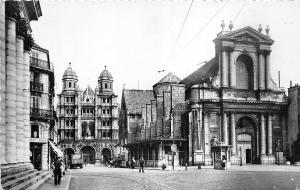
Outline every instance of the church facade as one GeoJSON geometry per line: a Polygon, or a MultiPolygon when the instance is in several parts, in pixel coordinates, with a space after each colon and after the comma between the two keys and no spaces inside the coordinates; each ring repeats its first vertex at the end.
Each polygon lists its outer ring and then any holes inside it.
{"type": "Polygon", "coordinates": [[[72,154],[82,154],[84,161],[89,164],[105,163],[118,155],[120,150],[117,145],[118,141],[118,127],[117,123],[118,117],[118,111],[117,96],[113,91],[113,77],[106,68],[102,71],[98,79],[98,84],[95,90],[92,90],[90,86],[89,86],[83,91],[78,88],[78,78],[76,72],[69,66],[65,71],[63,77],[63,87],[62,92],[58,96],[57,114],[58,118],[58,146],[62,149],[70,162],[72,154]]]}
{"type": "Polygon", "coordinates": [[[271,164],[284,162],[287,151],[287,115],[288,101],[284,90],[279,89],[271,77],[270,70],[271,64],[270,60],[271,50],[271,46],[274,42],[268,34],[268,27],[264,35],[260,27],[257,31],[249,26],[241,29],[233,31],[223,31],[219,33],[214,41],[216,56],[199,69],[182,80],[181,83],[186,85],[186,99],[188,100],[189,136],[189,162],[194,163],[203,162],[207,164],[211,164],[211,146],[213,141],[216,140],[226,145],[231,145],[231,164],[259,163],[264,164],[271,164]]]}
{"type": "Polygon", "coordinates": [[[271,47],[274,42],[270,37],[268,27],[264,35],[261,28],[257,30],[247,27],[232,31],[232,24],[229,31],[222,30],[215,39],[215,57],[210,60],[197,70],[182,80],[165,83],[158,83],[153,86],[152,96],[140,103],[136,104],[134,108],[135,115],[129,112],[134,102],[128,98],[128,92],[123,91],[120,115],[120,141],[129,151],[129,160],[133,156],[143,156],[155,163],[162,163],[179,165],[187,163],[192,165],[197,164],[211,165],[213,161],[211,147],[216,144],[228,145],[230,149],[229,161],[233,164],[257,163],[266,164],[284,163],[288,155],[287,132],[287,119],[288,99],[283,89],[279,88],[271,78],[270,70],[271,64],[270,59],[271,47]],[[160,127],[167,130],[159,136],[158,131],[160,127]],[[171,148],[175,155],[170,163],[171,148]],[[164,92],[162,98],[156,93],[160,91],[164,92]],[[156,131],[152,137],[152,128],[156,131]],[[162,103],[162,110],[158,107],[162,103]],[[158,91],[157,86],[162,86],[158,91]],[[169,101],[167,97],[172,97],[169,101]],[[148,104],[150,107],[148,112],[148,104]]]}

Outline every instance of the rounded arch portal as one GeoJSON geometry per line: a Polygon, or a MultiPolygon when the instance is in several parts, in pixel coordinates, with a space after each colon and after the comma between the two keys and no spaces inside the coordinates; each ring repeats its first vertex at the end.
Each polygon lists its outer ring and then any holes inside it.
{"type": "Polygon", "coordinates": [[[102,159],[103,163],[105,163],[112,159],[112,153],[110,149],[108,148],[103,148],[101,151],[102,159]]]}
{"type": "Polygon", "coordinates": [[[73,148],[67,147],[69,148],[64,149],[64,154],[66,157],[66,161],[67,163],[71,163],[72,158],[72,154],[73,156],[75,154],[75,150],[73,148]]]}
{"type": "Polygon", "coordinates": [[[89,146],[84,146],[81,148],[81,152],[83,156],[83,160],[85,164],[95,164],[95,158],[96,152],[94,148],[95,147],[89,146]]]}
{"type": "Polygon", "coordinates": [[[242,54],[238,56],[236,60],[236,85],[237,89],[242,89],[253,90],[254,88],[254,67],[253,60],[249,55],[245,54],[242,54]]]}
{"type": "Polygon", "coordinates": [[[258,137],[257,124],[255,120],[251,117],[247,116],[242,116],[237,120],[236,125],[236,132],[237,152],[239,157],[242,158],[242,163],[245,164],[250,163],[254,163],[257,159],[258,161],[258,145],[257,141],[258,137]]]}

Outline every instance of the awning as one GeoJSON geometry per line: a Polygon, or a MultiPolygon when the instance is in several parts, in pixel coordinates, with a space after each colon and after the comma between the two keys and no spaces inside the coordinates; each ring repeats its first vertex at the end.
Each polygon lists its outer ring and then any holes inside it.
{"type": "Polygon", "coordinates": [[[58,157],[64,157],[64,153],[50,141],[48,141],[50,145],[50,146],[55,153],[58,157]]]}

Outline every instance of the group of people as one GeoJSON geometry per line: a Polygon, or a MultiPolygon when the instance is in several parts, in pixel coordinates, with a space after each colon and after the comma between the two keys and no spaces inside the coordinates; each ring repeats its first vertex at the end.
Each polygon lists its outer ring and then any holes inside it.
{"type": "Polygon", "coordinates": [[[63,159],[61,158],[57,158],[52,164],[53,171],[54,175],[54,184],[56,185],[60,185],[61,181],[62,174],[63,176],[65,172],[65,166],[63,162],[63,159]]]}
{"type": "MultiPolygon", "coordinates": [[[[143,172],[144,174],[144,169],[145,161],[142,156],[139,160],[139,173],[143,172]]],[[[132,157],[132,159],[130,163],[130,168],[133,169],[134,169],[136,164],[135,161],[134,157],[132,157]]]]}

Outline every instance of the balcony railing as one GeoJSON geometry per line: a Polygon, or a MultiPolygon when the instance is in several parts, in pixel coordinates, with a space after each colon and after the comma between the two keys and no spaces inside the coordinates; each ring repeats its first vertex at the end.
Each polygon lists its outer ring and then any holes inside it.
{"type": "Polygon", "coordinates": [[[34,57],[30,57],[30,66],[37,67],[45,70],[49,70],[49,71],[51,70],[50,66],[48,62],[34,57]]]}
{"type": "Polygon", "coordinates": [[[30,84],[30,90],[32,91],[39,92],[43,92],[43,84],[38,82],[35,82],[31,81],[30,84]]]}
{"type": "Polygon", "coordinates": [[[50,119],[54,119],[53,111],[51,110],[42,109],[36,108],[31,108],[30,111],[30,116],[35,118],[50,119]]]}

